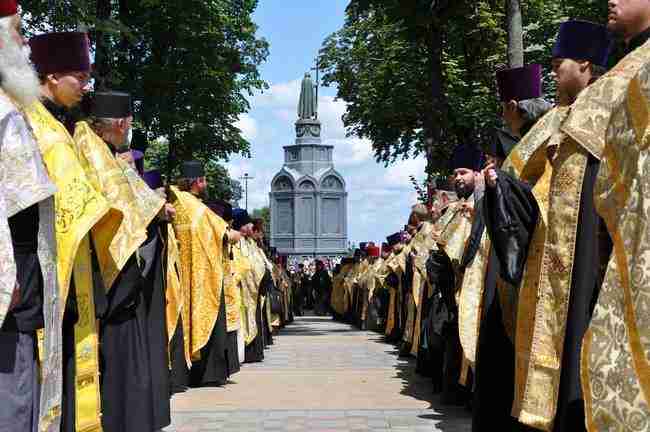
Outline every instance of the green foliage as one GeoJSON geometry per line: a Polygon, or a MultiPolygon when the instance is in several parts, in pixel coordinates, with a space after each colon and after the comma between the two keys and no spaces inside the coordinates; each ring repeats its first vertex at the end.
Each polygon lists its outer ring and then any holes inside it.
{"type": "MultiPolygon", "coordinates": [[[[242,188],[239,181],[230,177],[229,172],[218,161],[211,159],[199,158],[204,165],[208,182],[207,195],[207,199],[220,199],[235,203],[242,199],[242,188]]],[[[159,139],[149,143],[145,165],[145,170],[154,169],[158,169],[165,173],[172,173],[166,175],[172,184],[179,175],[178,165],[175,162],[174,167],[170,168],[168,166],[169,145],[167,139],[159,139]]]]}
{"type": "MultiPolygon", "coordinates": [[[[268,42],[256,37],[257,26],[251,19],[258,0],[65,0],[59,1],[21,0],[28,32],[36,32],[48,29],[69,30],[77,28],[81,22],[88,28],[95,44],[96,88],[110,88],[128,91],[134,96],[136,120],[141,124],[149,140],[164,136],[170,144],[152,159],[149,165],[164,169],[169,175],[181,160],[197,158],[208,163],[208,169],[233,154],[249,155],[249,144],[235,125],[239,116],[250,109],[245,96],[268,86],[260,77],[258,67],[268,56],[268,42]]],[[[213,184],[226,181],[227,177],[208,179],[213,184]]]]}
{"type": "MultiPolygon", "coordinates": [[[[493,127],[500,124],[498,103],[494,72],[507,64],[507,42],[504,0],[458,0],[453,2],[441,0],[351,0],[344,26],[324,41],[321,50],[321,66],[325,69],[324,85],[338,85],[337,97],[348,104],[343,120],[349,135],[371,139],[377,161],[389,164],[401,159],[423,154],[428,157],[427,173],[430,179],[436,171],[444,175],[448,168],[448,158],[457,144],[471,142],[484,145],[493,127]]],[[[545,66],[545,87],[547,99],[554,99],[554,87],[550,73],[550,53],[560,23],[570,18],[584,19],[604,23],[607,16],[607,3],[599,0],[522,0],[525,63],[540,63],[545,66]]]]}

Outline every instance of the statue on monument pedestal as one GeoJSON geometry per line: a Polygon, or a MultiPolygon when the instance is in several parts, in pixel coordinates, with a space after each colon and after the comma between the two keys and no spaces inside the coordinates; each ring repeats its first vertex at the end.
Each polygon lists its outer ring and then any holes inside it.
{"type": "Polygon", "coordinates": [[[298,118],[306,120],[317,119],[317,113],[318,103],[315,92],[316,87],[311,78],[310,74],[306,73],[302,83],[299,103],[298,108],[298,118]]]}

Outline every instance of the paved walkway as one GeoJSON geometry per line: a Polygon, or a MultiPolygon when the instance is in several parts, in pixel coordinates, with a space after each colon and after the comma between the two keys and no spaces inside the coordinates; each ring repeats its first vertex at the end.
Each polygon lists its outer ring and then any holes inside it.
{"type": "Polygon", "coordinates": [[[236,432],[251,431],[360,432],[364,431],[463,432],[470,430],[469,414],[462,408],[441,407],[431,392],[430,382],[414,373],[414,361],[398,359],[394,346],[382,343],[382,337],[376,333],[361,331],[322,317],[303,317],[282,331],[268,351],[264,363],[246,365],[232,379],[232,384],[219,388],[193,389],[173,399],[173,425],[165,430],[171,432],[198,432],[219,431],[236,432]]]}

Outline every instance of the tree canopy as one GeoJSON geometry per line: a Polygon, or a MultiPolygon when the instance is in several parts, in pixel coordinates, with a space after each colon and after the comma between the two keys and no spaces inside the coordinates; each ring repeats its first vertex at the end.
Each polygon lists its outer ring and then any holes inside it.
{"type": "MultiPolygon", "coordinates": [[[[180,161],[192,158],[202,160],[215,177],[209,179],[211,183],[225,187],[232,183],[219,163],[234,154],[249,155],[250,146],[236,126],[239,116],[250,108],[245,96],[268,86],[260,77],[258,66],[268,57],[268,43],[256,36],[257,27],[251,18],[258,0],[63,0],[59,1],[21,0],[28,32],[50,30],[73,30],[82,26],[87,28],[94,46],[96,89],[117,89],[130,92],[134,98],[135,120],[145,133],[146,142],[163,136],[168,144],[164,148],[159,146],[151,167],[162,168],[170,176],[180,161]]],[[[217,196],[224,197],[233,191],[215,189],[217,196]]]]}
{"type": "Polygon", "coordinates": [[[540,63],[545,67],[545,95],[552,100],[555,92],[550,77],[550,53],[560,22],[572,18],[604,23],[607,17],[607,3],[597,0],[529,0],[513,5],[513,0],[404,0],[351,0],[346,12],[346,20],[343,26],[324,41],[320,54],[320,62],[325,72],[324,84],[337,86],[337,97],[348,104],[343,120],[349,135],[372,140],[376,160],[388,165],[398,160],[422,154],[428,158],[427,170],[430,175],[447,172],[449,155],[459,143],[483,145],[490,135],[490,130],[499,124],[495,72],[508,64],[508,7],[521,7],[523,51],[525,63],[540,63]]]}

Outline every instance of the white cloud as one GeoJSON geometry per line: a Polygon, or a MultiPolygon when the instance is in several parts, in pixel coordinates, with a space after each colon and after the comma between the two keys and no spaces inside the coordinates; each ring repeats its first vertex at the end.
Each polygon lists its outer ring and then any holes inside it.
{"type": "Polygon", "coordinates": [[[421,157],[412,159],[402,160],[387,168],[384,177],[384,181],[386,185],[396,187],[411,187],[411,183],[410,176],[412,175],[419,179],[423,178],[426,167],[426,160],[421,157]]]}
{"type": "Polygon", "coordinates": [[[244,114],[240,115],[238,122],[235,123],[235,126],[241,130],[244,138],[249,141],[252,141],[256,139],[258,135],[258,129],[256,120],[248,114],[244,114]]]}
{"type": "Polygon", "coordinates": [[[319,118],[322,123],[323,133],[323,137],[327,139],[335,139],[339,140],[346,139],[346,133],[342,118],[346,111],[346,103],[343,101],[336,101],[332,96],[321,96],[319,103],[319,118]]]}
{"type": "Polygon", "coordinates": [[[267,90],[256,94],[251,102],[251,106],[258,108],[265,108],[269,107],[278,108],[291,108],[297,114],[297,105],[298,103],[302,78],[287,82],[274,84],[267,90]]]}
{"type": "Polygon", "coordinates": [[[352,138],[342,139],[325,140],[323,143],[334,146],[334,162],[336,166],[342,166],[358,165],[361,163],[373,160],[373,151],[371,142],[367,139],[352,138]]]}

